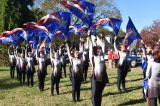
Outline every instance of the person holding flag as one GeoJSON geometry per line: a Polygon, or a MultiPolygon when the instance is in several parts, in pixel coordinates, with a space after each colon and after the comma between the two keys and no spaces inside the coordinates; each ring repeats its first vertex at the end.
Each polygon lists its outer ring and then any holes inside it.
{"type": "Polygon", "coordinates": [[[34,83],[34,77],[33,79],[35,71],[34,62],[34,52],[31,46],[29,45],[31,44],[27,44],[26,46],[25,53],[26,67],[27,81],[27,85],[30,86],[30,83],[32,87],[34,83]]]}
{"type": "MultiPolygon", "coordinates": [[[[128,53],[126,51],[126,45],[125,44],[121,44],[120,46],[120,50],[117,49],[116,40],[117,40],[117,36],[115,36],[114,43],[114,47],[116,54],[117,52],[119,56],[119,60],[117,66],[117,71],[118,75],[117,80],[117,84],[118,92],[121,92],[121,85],[122,83],[123,91],[127,90],[126,89],[125,84],[125,79],[127,75],[127,74],[130,70],[130,66],[128,60],[127,59],[127,55],[128,53]]],[[[125,38],[124,41],[126,40],[131,33],[128,33],[125,38]]]]}
{"type": "Polygon", "coordinates": [[[61,57],[61,47],[60,50],[53,50],[51,46],[50,48],[50,54],[51,66],[52,70],[51,73],[51,94],[53,97],[54,93],[54,85],[56,85],[57,96],[58,94],[59,96],[59,84],[61,76],[62,64],[60,59],[61,57]]]}
{"type": "Polygon", "coordinates": [[[101,46],[97,46],[99,45],[93,47],[93,43],[91,39],[91,32],[89,29],[88,33],[89,37],[88,39],[89,47],[89,57],[92,67],[91,77],[91,81],[92,97],[92,102],[93,106],[101,106],[102,98],[102,93],[106,84],[107,83],[109,82],[106,71],[105,58],[104,60],[105,50],[105,41],[104,36],[101,36],[101,41],[102,45],[101,46]]]}
{"type": "Polygon", "coordinates": [[[9,59],[10,63],[10,74],[11,78],[14,78],[15,69],[16,65],[16,61],[15,54],[15,50],[13,45],[11,45],[8,50],[9,59]]]}
{"type": "Polygon", "coordinates": [[[76,50],[73,51],[73,55],[72,56],[70,50],[69,45],[68,43],[70,42],[67,40],[66,39],[66,43],[67,53],[69,58],[70,64],[70,77],[72,84],[72,97],[74,102],[80,101],[80,91],[81,85],[83,78],[83,62],[82,55],[83,51],[79,51],[77,47],[76,50]]]}
{"type": "Polygon", "coordinates": [[[42,91],[44,90],[44,85],[45,79],[47,72],[46,65],[46,61],[47,57],[45,43],[43,47],[42,45],[40,49],[38,44],[38,46],[36,50],[36,57],[38,64],[38,71],[37,69],[39,84],[39,90],[42,91]]]}

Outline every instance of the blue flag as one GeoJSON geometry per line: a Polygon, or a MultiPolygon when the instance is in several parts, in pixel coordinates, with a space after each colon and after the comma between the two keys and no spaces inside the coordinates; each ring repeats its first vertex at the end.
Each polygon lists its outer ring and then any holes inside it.
{"type": "Polygon", "coordinates": [[[69,30],[69,27],[71,19],[71,14],[69,12],[59,11],[57,12],[55,12],[48,15],[44,17],[40,20],[39,20],[38,24],[44,26],[48,29],[49,33],[51,33],[49,36],[51,40],[52,41],[54,37],[54,33],[55,35],[57,31],[61,31],[61,32],[65,34],[63,35],[67,35],[69,30]]]}
{"type": "Polygon", "coordinates": [[[137,39],[141,39],[141,37],[138,32],[133,23],[130,17],[129,18],[129,19],[128,23],[126,27],[126,31],[127,33],[132,32],[131,36],[130,34],[128,38],[128,42],[127,46],[129,46],[133,41],[137,39]]]}
{"type": "Polygon", "coordinates": [[[148,64],[147,59],[148,58],[144,58],[141,66],[144,72],[146,72],[148,64]]]}
{"type": "Polygon", "coordinates": [[[70,2],[66,0],[62,0],[61,3],[63,6],[64,4],[64,7],[68,8],[70,12],[82,20],[84,24],[86,24],[89,28],[92,24],[92,22],[94,15],[95,9],[95,5],[91,3],[84,0],[79,0],[70,2]]]}
{"type": "Polygon", "coordinates": [[[143,82],[143,89],[145,96],[147,96],[148,86],[148,79],[144,79],[143,82]]]}
{"type": "Polygon", "coordinates": [[[116,36],[117,36],[120,29],[120,28],[122,21],[121,19],[111,18],[103,18],[105,19],[101,19],[97,21],[94,25],[95,26],[99,26],[100,25],[106,27],[104,26],[108,26],[112,28],[116,36]]]}
{"type": "Polygon", "coordinates": [[[10,37],[11,35],[7,33],[6,32],[10,32],[8,31],[4,32],[1,34],[0,35],[0,44],[10,43],[10,37]]]}

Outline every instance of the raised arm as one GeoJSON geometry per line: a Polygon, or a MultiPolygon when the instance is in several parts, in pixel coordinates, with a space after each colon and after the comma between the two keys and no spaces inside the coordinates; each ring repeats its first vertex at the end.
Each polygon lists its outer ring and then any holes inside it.
{"type": "Polygon", "coordinates": [[[141,40],[143,54],[143,57],[146,57],[147,54],[144,42],[142,41],[141,40]]]}
{"type": "Polygon", "coordinates": [[[11,45],[8,50],[8,55],[10,55],[10,53],[11,45]]]}
{"type": "Polygon", "coordinates": [[[70,49],[67,41],[66,45],[67,53],[71,64],[72,57],[70,51],[70,49]]]}
{"type": "Polygon", "coordinates": [[[50,57],[52,63],[53,57],[53,50],[51,46],[50,49],[50,57]]]}
{"type": "Polygon", "coordinates": [[[114,48],[115,52],[116,52],[120,51],[117,49],[117,43],[116,45],[117,37],[116,35],[114,38],[114,48]]]}
{"type": "Polygon", "coordinates": [[[150,78],[151,77],[151,73],[152,69],[151,71],[152,61],[150,61],[152,60],[148,61],[148,64],[146,72],[146,78],[150,78]]]}
{"type": "Polygon", "coordinates": [[[102,53],[101,54],[103,58],[104,59],[106,48],[106,42],[105,37],[101,34],[100,33],[101,37],[99,37],[101,41],[102,53]]]}
{"type": "Polygon", "coordinates": [[[36,58],[38,61],[39,57],[38,52],[39,47],[39,43],[37,46],[36,53],[36,58]]]}

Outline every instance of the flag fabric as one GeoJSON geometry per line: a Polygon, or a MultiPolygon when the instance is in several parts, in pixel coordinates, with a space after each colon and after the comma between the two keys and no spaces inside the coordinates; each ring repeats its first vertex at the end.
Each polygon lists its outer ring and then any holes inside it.
{"type": "Polygon", "coordinates": [[[143,90],[146,97],[147,97],[148,85],[148,79],[144,79],[143,82],[143,90]]]}
{"type": "Polygon", "coordinates": [[[69,28],[68,38],[69,36],[70,38],[71,33],[78,35],[78,37],[81,37],[83,33],[88,31],[88,29],[85,25],[79,24],[74,24],[76,25],[71,25],[69,28]]]}
{"type": "Polygon", "coordinates": [[[44,26],[41,26],[34,22],[29,22],[22,24],[28,28],[29,28],[33,29],[35,35],[37,35],[39,39],[39,42],[41,42],[46,38],[48,37],[49,33],[48,29],[44,26]]]}
{"type": "Polygon", "coordinates": [[[56,34],[57,31],[61,31],[61,32],[65,34],[63,35],[67,35],[69,30],[69,26],[71,21],[71,14],[69,12],[59,11],[57,12],[55,12],[48,15],[44,17],[40,20],[39,19],[38,24],[46,27],[51,34],[49,35],[53,35],[53,36],[49,36],[51,37],[51,40],[53,40],[54,36],[55,33],[56,34]]]}
{"type": "Polygon", "coordinates": [[[86,11],[86,13],[88,16],[90,20],[90,22],[89,27],[91,25],[94,17],[94,14],[96,6],[93,4],[85,0],[72,0],[72,2],[73,2],[79,6],[85,11],[86,11]]]}
{"type": "Polygon", "coordinates": [[[94,15],[95,9],[95,5],[91,3],[84,0],[70,1],[72,2],[65,0],[61,0],[61,3],[65,8],[69,9],[70,12],[82,20],[84,24],[86,24],[89,28],[92,24],[92,22],[94,15]]]}
{"type": "Polygon", "coordinates": [[[117,36],[120,29],[120,28],[122,21],[121,19],[111,18],[103,18],[105,19],[101,19],[97,21],[94,25],[95,26],[100,26],[98,25],[104,26],[108,26],[112,28],[116,36],[117,36]]]}
{"type": "Polygon", "coordinates": [[[143,61],[141,67],[144,73],[145,72],[146,72],[148,64],[146,56],[144,59],[143,57],[143,61]]]}
{"type": "Polygon", "coordinates": [[[6,31],[1,34],[0,35],[0,44],[10,43],[10,39],[11,33],[10,35],[11,31],[6,31]]]}
{"type": "Polygon", "coordinates": [[[126,33],[130,33],[132,34],[128,36],[130,37],[127,38],[127,46],[129,46],[134,40],[141,39],[141,37],[133,23],[130,17],[129,16],[129,20],[126,27],[126,33]]]}

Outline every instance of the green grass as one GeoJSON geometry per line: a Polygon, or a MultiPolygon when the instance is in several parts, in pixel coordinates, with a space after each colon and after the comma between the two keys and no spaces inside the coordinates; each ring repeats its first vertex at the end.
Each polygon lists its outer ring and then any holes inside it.
{"type": "MultiPolygon", "coordinates": [[[[34,87],[29,87],[25,84],[20,84],[16,79],[10,79],[9,71],[9,67],[1,67],[0,70],[0,106],[76,106],[90,106],[92,105],[91,100],[91,89],[89,77],[87,80],[88,83],[82,84],[81,89],[81,102],[77,102],[77,103],[72,102],[71,89],[71,83],[69,79],[69,76],[67,74],[67,78],[62,77],[60,84],[60,95],[56,95],[56,92],[54,92],[54,96],[50,96],[50,72],[51,70],[49,65],[48,67],[48,74],[45,81],[45,91],[41,92],[39,91],[38,86],[38,82],[37,75],[35,72],[34,81],[34,87]]],[[[115,69],[109,70],[110,69],[107,70],[110,82],[110,85],[105,87],[104,91],[103,92],[102,106],[127,106],[131,105],[136,106],[147,106],[147,105],[146,101],[142,98],[142,88],[141,90],[142,81],[143,77],[141,68],[131,68],[132,71],[128,73],[126,84],[127,92],[125,93],[118,93],[117,90],[116,82],[117,72],[115,69]]],[[[68,71],[68,66],[67,68],[67,73],[68,71]]]]}

